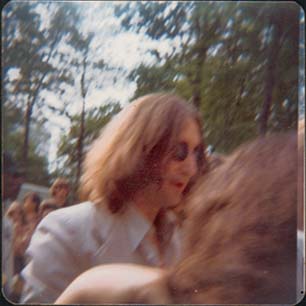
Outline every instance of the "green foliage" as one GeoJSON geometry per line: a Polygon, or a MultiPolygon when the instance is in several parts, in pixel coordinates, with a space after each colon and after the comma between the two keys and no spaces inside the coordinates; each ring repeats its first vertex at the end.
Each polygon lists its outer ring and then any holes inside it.
{"type": "MultiPolygon", "coordinates": [[[[21,157],[22,148],[23,126],[21,125],[22,119],[22,110],[12,104],[4,103],[3,107],[2,120],[3,137],[2,138],[3,151],[9,152],[16,162],[16,168],[22,169],[21,157]]],[[[34,139],[30,141],[29,149],[28,168],[25,179],[28,182],[41,185],[49,185],[48,163],[47,156],[40,152],[39,148],[42,143],[35,141],[38,139],[34,139]]],[[[43,135],[45,128],[40,122],[35,122],[32,126],[35,127],[36,131],[43,135]]]]}
{"type": "Polygon", "coordinates": [[[22,138],[23,143],[20,157],[27,172],[31,138],[30,132],[34,114],[37,120],[45,118],[37,118],[43,114],[36,110],[44,106],[45,101],[41,94],[45,90],[52,90],[56,92],[60,91],[59,85],[64,83],[73,84],[73,79],[69,71],[65,66],[64,55],[60,53],[57,47],[62,42],[69,39],[75,32],[78,19],[77,13],[74,8],[69,4],[58,5],[57,3],[49,4],[50,12],[50,21],[47,26],[43,25],[42,15],[38,12],[39,2],[11,2],[3,10],[4,27],[3,62],[3,73],[5,81],[3,88],[3,95],[5,99],[9,99],[18,107],[23,110],[24,126],[22,138]],[[8,77],[13,68],[18,70],[19,74],[14,80],[8,77]],[[20,99],[11,99],[9,98],[19,95],[20,99]],[[23,101],[22,105],[19,103],[23,101]]]}
{"type": "MultiPolygon", "coordinates": [[[[143,63],[128,74],[128,79],[137,83],[133,99],[151,92],[162,91],[175,92],[196,104],[202,115],[204,126],[203,131],[206,143],[211,145],[219,152],[227,153],[243,142],[258,135],[258,129],[267,95],[272,94],[267,123],[268,132],[287,130],[296,126],[298,101],[299,29],[299,6],[294,3],[202,2],[173,2],[139,1],[115,5],[116,16],[121,20],[122,29],[139,33],[152,40],[169,42],[169,50],[155,49],[148,50],[155,59],[152,64],[143,63]],[[281,34],[275,39],[276,29],[281,34]]],[[[79,30],[81,18],[77,6],[72,3],[48,3],[48,17],[45,21],[39,10],[40,2],[12,2],[3,9],[3,47],[2,51],[3,77],[3,145],[21,164],[25,150],[25,135],[29,136],[26,150],[29,179],[33,182],[47,182],[52,177],[64,175],[74,180],[77,176],[77,166],[92,141],[97,137],[100,130],[120,109],[118,102],[91,109],[86,103],[86,97],[91,85],[99,86],[95,72],[111,71],[116,80],[115,70],[107,59],[93,59],[89,52],[90,44],[95,39],[93,32],[86,35],[79,30]],[[70,118],[71,126],[68,134],[63,134],[58,149],[58,167],[49,176],[47,169],[47,155],[42,153],[42,140],[34,137],[36,130],[41,130],[42,139],[49,137],[44,132],[44,122],[48,120],[44,111],[46,104],[43,94],[46,90],[61,98],[68,86],[73,85],[81,94],[84,103],[83,114],[71,116],[66,104],[74,102],[69,100],[60,110],[51,105],[47,107],[58,114],[70,118]],[[13,71],[17,72],[15,78],[10,77],[13,71]],[[80,132],[83,118],[84,132],[80,132]],[[76,76],[80,75],[81,83],[76,76]]]]}
{"type": "MultiPolygon", "coordinates": [[[[62,135],[59,145],[57,155],[59,159],[63,160],[63,164],[60,169],[56,169],[56,174],[64,175],[71,178],[76,178],[78,159],[78,143],[80,124],[80,115],[76,115],[72,117],[71,127],[68,134],[62,135]]],[[[88,148],[95,138],[97,138],[99,134],[101,129],[109,122],[111,118],[121,110],[120,103],[109,103],[102,106],[93,108],[86,113],[85,118],[85,126],[84,137],[83,142],[85,150],[83,153],[82,159],[88,148]]],[[[74,185],[78,182],[72,182],[74,185]]]]}
{"type": "Polygon", "coordinates": [[[170,54],[161,54],[157,49],[150,52],[156,55],[156,64],[149,66],[141,65],[129,75],[137,84],[136,96],[162,90],[177,92],[188,100],[198,95],[200,103],[199,108],[203,117],[206,144],[211,144],[217,151],[228,153],[243,142],[258,135],[259,120],[267,94],[272,96],[270,115],[267,119],[268,131],[280,131],[296,127],[298,98],[298,61],[299,25],[299,6],[294,4],[254,3],[239,2],[235,3],[197,2],[180,3],[162,2],[137,2],[137,4],[129,4],[118,8],[117,13],[125,29],[144,33],[154,40],[165,39],[178,42],[178,47],[170,54]],[[272,36],[278,24],[282,26],[279,39],[280,47],[274,51],[272,36]],[[276,61],[270,72],[269,68],[270,60],[276,61]],[[272,83],[268,73],[275,75],[275,82],[272,83]]]}
{"type": "Polygon", "coordinates": [[[149,66],[141,65],[129,74],[129,79],[132,81],[136,81],[137,85],[137,88],[134,94],[134,98],[136,98],[148,93],[148,92],[167,91],[171,91],[175,88],[175,84],[174,80],[178,73],[170,66],[168,61],[166,65],[158,66],[149,66]]]}

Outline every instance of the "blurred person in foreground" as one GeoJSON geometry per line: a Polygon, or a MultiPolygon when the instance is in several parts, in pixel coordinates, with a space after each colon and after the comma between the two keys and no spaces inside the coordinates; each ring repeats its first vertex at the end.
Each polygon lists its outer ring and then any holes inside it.
{"type": "Polygon", "coordinates": [[[258,137],[255,141],[244,144],[224,159],[220,165],[200,178],[187,199],[187,214],[181,259],[170,268],[151,267],[129,264],[112,264],[95,267],[85,272],[73,281],[57,300],[55,304],[124,304],[128,303],[147,304],[210,304],[214,305],[225,304],[272,304],[293,305],[302,298],[301,290],[305,290],[296,278],[297,272],[304,270],[304,263],[297,260],[297,202],[303,192],[303,171],[298,171],[304,158],[304,148],[297,144],[296,132],[258,137]]]}
{"type": "Polygon", "coordinates": [[[82,198],[88,201],[83,203],[51,212],[42,220],[34,234],[28,250],[29,262],[23,272],[25,284],[22,300],[23,303],[53,303],[66,288],[72,280],[86,270],[100,264],[115,263],[131,263],[162,267],[170,266],[180,257],[180,235],[173,218],[169,218],[168,210],[179,204],[188,192],[203,167],[204,159],[204,146],[201,136],[201,125],[198,113],[193,107],[180,97],[170,94],[158,93],[142,97],[132,102],[113,118],[90,148],[85,158],[80,185],[82,198]]]}

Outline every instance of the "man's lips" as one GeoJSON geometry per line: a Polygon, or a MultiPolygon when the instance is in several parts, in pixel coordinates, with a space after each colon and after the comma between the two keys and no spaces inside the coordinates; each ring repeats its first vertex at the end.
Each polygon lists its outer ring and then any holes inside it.
{"type": "Polygon", "coordinates": [[[173,182],[172,184],[179,189],[184,189],[185,185],[184,183],[180,182],[173,182]]]}

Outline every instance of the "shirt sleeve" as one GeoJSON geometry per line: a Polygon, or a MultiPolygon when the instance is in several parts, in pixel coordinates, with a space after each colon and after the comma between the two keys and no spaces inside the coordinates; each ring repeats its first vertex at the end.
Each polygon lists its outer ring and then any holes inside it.
{"type": "Polygon", "coordinates": [[[24,280],[24,286],[21,301],[23,303],[53,303],[61,293],[69,284],[72,280],[82,272],[82,264],[78,259],[79,253],[77,239],[73,239],[77,234],[67,219],[63,218],[55,211],[44,218],[35,231],[32,238],[29,246],[26,252],[27,260],[27,264],[22,272],[22,276],[24,280]]]}

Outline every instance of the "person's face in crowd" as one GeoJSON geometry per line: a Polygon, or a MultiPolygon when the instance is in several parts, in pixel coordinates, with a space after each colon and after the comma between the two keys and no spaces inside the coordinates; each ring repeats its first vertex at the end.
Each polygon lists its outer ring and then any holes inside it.
{"type": "Polygon", "coordinates": [[[8,212],[8,216],[12,221],[15,224],[20,223],[22,219],[22,210],[20,204],[16,203],[18,202],[13,202],[10,207],[8,212]]]}
{"type": "Polygon", "coordinates": [[[30,214],[36,213],[36,204],[33,202],[32,197],[27,197],[29,198],[26,198],[23,205],[24,205],[24,209],[25,213],[30,214]]]}
{"type": "Polygon", "coordinates": [[[59,185],[55,187],[55,198],[60,201],[60,204],[64,204],[68,196],[69,192],[68,186],[64,185],[59,184],[59,185]]]}
{"type": "Polygon", "coordinates": [[[177,143],[172,156],[170,158],[162,167],[162,185],[160,190],[160,194],[164,205],[171,207],[175,206],[182,200],[183,192],[193,176],[197,173],[198,167],[197,161],[199,156],[201,153],[201,137],[198,125],[192,117],[185,120],[182,126],[181,132],[179,133],[177,143]]]}

